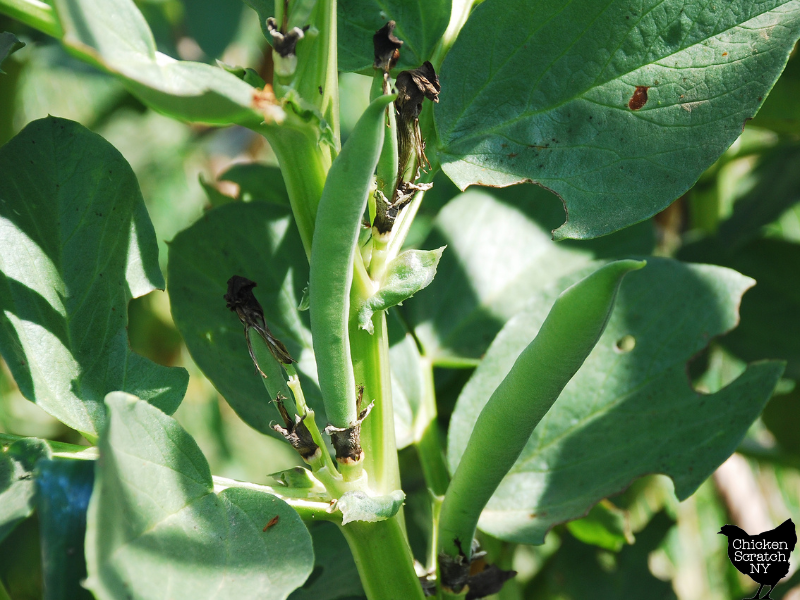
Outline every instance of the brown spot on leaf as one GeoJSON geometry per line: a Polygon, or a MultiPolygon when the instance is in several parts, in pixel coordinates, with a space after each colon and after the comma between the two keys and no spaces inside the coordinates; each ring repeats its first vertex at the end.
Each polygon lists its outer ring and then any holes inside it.
{"type": "Polygon", "coordinates": [[[628,105],[629,109],[634,110],[638,110],[642,108],[646,103],[648,99],[648,92],[649,86],[636,86],[635,90],[629,101],[628,105]]]}
{"type": "Polygon", "coordinates": [[[728,55],[728,53],[727,52],[723,52],[722,55],[724,57],[728,55]]]}
{"type": "Polygon", "coordinates": [[[513,158],[517,156],[517,153],[510,153],[506,156],[508,156],[508,158],[513,158]]]}
{"type": "Polygon", "coordinates": [[[277,524],[279,520],[279,516],[277,515],[276,515],[269,521],[263,529],[263,532],[265,532],[270,528],[277,524]]]}

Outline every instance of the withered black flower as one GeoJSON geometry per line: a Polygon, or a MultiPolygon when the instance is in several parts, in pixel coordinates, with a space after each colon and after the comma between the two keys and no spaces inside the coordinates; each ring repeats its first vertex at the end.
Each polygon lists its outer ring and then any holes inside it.
{"type": "Polygon", "coordinates": [[[400,49],[404,42],[396,37],[393,32],[396,26],[395,20],[390,20],[380,29],[373,35],[374,53],[374,68],[387,72],[394,68],[400,56],[400,49]]]}
{"type": "Polygon", "coordinates": [[[395,102],[399,115],[404,122],[410,122],[418,118],[422,108],[423,99],[427,98],[434,102],[438,102],[438,97],[441,87],[433,65],[427,60],[422,66],[416,69],[401,72],[397,77],[395,84],[398,96],[395,102]]]}
{"type": "Polygon", "coordinates": [[[272,48],[282,57],[286,57],[295,54],[298,41],[304,37],[304,33],[310,28],[307,24],[304,28],[295,27],[287,32],[280,29],[275,18],[271,17],[266,20],[267,27],[272,39],[272,48]]]}
{"type": "Polygon", "coordinates": [[[295,362],[282,342],[273,336],[265,321],[263,310],[252,291],[258,284],[244,277],[235,275],[228,280],[228,290],[224,296],[227,308],[236,313],[244,327],[248,350],[258,372],[267,377],[259,367],[253,351],[249,336],[249,329],[254,329],[267,345],[274,358],[280,363],[289,364],[295,362]]]}
{"type": "Polygon", "coordinates": [[[285,428],[276,424],[271,426],[274,430],[281,434],[304,459],[311,459],[319,450],[319,446],[315,443],[311,434],[304,422],[306,416],[295,415],[293,420],[289,414],[283,402],[285,399],[282,395],[278,394],[275,403],[285,423],[285,428]]]}

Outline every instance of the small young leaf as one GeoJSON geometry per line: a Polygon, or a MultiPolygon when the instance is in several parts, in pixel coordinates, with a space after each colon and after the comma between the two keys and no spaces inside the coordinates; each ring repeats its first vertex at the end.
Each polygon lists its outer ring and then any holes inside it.
{"type": "Polygon", "coordinates": [[[14,442],[4,451],[0,451],[0,542],[23,520],[29,516],[34,510],[36,489],[33,474],[37,461],[42,458],[47,458],[51,457],[51,451],[44,441],[33,438],[29,438],[14,442]]]}
{"type": "Polygon", "coordinates": [[[125,393],[112,393],[105,400],[111,417],[99,443],[101,454],[88,513],[86,543],[86,562],[89,576],[85,584],[98,600],[137,599],[180,596],[194,599],[267,597],[281,600],[305,581],[313,567],[312,539],[297,513],[279,498],[252,489],[230,488],[215,495],[208,464],[194,440],[176,421],[154,408],[125,393]]]}
{"type": "Polygon", "coordinates": [[[342,524],[345,525],[350,522],[356,521],[373,522],[383,521],[392,517],[398,512],[405,500],[405,494],[399,489],[386,496],[370,496],[361,491],[355,491],[347,492],[338,499],[336,506],[343,516],[342,524]]]}
{"type": "MultiPolygon", "coordinates": [[[[494,536],[510,541],[539,544],[552,525],[578,518],[601,499],[622,491],[636,478],[649,473],[663,473],[672,478],[678,498],[685,499],[732,453],[770,396],[784,368],[775,361],[754,363],[735,381],[715,394],[703,395],[691,389],[686,374],[686,361],[705,347],[711,338],[736,326],[741,295],[754,281],[726,268],[686,264],[667,259],[649,258],[647,268],[624,281],[606,330],[589,357],[534,432],[509,474],[504,478],[482,514],[478,527],[494,536]]],[[[578,277],[573,275],[533,296],[529,305],[505,325],[460,396],[452,417],[448,443],[449,468],[455,469],[468,444],[469,434],[490,394],[543,323],[551,300],[578,277]]]]}
{"type": "Polygon", "coordinates": [[[117,390],[132,392],[170,413],[177,410],[189,382],[185,369],[160,366],[132,352],[126,336],[128,300],[165,286],[158,264],[158,251],[154,232],[133,171],[118,151],[100,136],[73,122],[50,117],[33,122],[0,150],[0,199],[0,306],[0,349],[24,396],[54,416],[91,439],[96,437],[105,419],[104,395],[117,390]]]}
{"type": "Polygon", "coordinates": [[[372,334],[374,330],[372,319],[374,313],[400,304],[430,284],[436,273],[436,269],[445,246],[430,251],[414,250],[408,250],[402,253],[388,264],[379,289],[375,294],[365,301],[359,310],[358,317],[360,327],[372,334]]]}
{"type": "MultiPolygon", "coordinates": [[[[7,32],[2,32],[0,35],[0,67],[1,67],[4,60],[11,54],[25,46],[25,43],[18,40],[14,34],[7,32]]],[[[5,74],[5,72],[0,68],[0,74],[5,74]]]]}
{"type": "Polygon", "coordinates": [[[485,0],[473,12],[441,67],[442,96],[434,111],[441,144],[439,156],[443,169],[461,189],[472,184],[503,186],[531,180],[559,193],[566,205],[569,220],[555,232],[556,239],[598,237],[651,217],[684,193],[739,135],[745,122],[754,116],[783,69],[800,32],[800,6],[795,0],[735,0],[709,4],[703,0],[648,0],[636,6],[625,0],[603,2],[560,0],[530,4],[527,0],[485,0]]]}

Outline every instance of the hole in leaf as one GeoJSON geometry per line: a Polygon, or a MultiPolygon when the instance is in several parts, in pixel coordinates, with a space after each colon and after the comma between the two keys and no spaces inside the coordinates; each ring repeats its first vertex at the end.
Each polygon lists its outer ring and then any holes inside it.
{"type": "Polygon", "coordinates": [[[635,338],[631,335],[625,335],[616,342],[615,347],[617,351],[621,353],[625,353],[629,352],[633,350],[636,344],[635,338]]]}

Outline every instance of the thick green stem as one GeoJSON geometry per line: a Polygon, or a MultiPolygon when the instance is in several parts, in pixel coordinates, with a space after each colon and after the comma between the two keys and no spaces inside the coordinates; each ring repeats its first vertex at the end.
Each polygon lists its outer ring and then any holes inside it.
{"type": "Polygon", "coordinates": [[[423,600],[424,596],[420,582],[414,569],[413,558],[398,518],[394,517],[388,520],[372,523],[352,522],[340,527],[351,549],[368,600],[423,600]]]}
{"type": "Polygon", "coordinates": [[[62,37],[63,33],[54,9],[49,5],[38,0],[0,0],[0,12],[5,14],[25,24],[46,34],[59,39],[62,37]]]}
{"type": "Polygon", "coordinates": [[[330,153],[324,152],[316,135],[310,131],[304,131],[288,127],[270,126],[265,125],[255,129],[266,137],[278,159],[284,179],[295,219],[307,257],[310,261],[312,240],[317,210],[331,162],[330,153]]]}
{"type": "MultiPolygon", "coordinates": [[[[385,314],[381,312],[373,315],[374,335],[359,328],[355,315],[351,318],[349,331],[354,375],[356,384],[364,386],[364,402],[375,402],[371,413],[362,424],[361,433],[361,444],[364,451],[364,469],[368,472],[370,487],[375,493],[384,495],[401,488],[395,436],[388,349],[388,339],[385,314]]],[[[354,284],[354,294],[359,285],[354,284]]]]}

